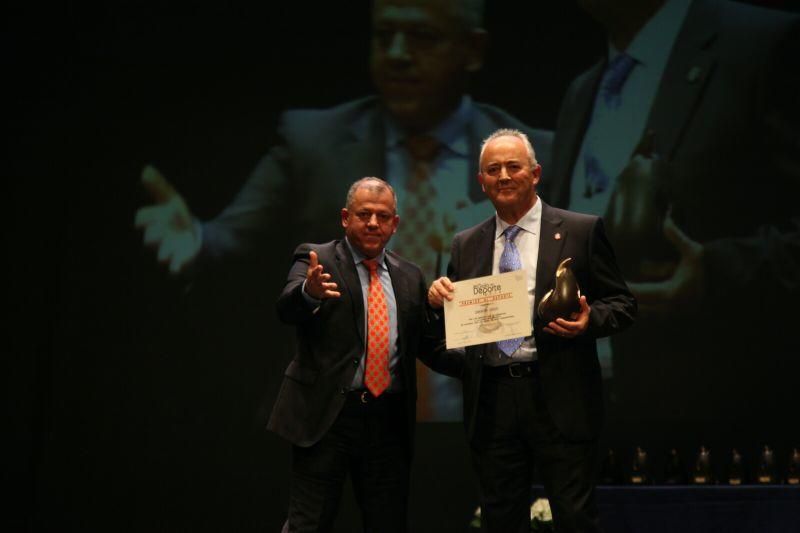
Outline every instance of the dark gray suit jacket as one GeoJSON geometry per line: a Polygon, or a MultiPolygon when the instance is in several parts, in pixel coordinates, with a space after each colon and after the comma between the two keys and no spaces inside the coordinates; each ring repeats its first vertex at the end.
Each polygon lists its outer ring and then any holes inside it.
{"type": "MultiPolygon", "coordinates": [[[[800,18],[724,0],[694,0],[671,53],[645,127],[655,132],[655,150],[661,159],[659,178],[664,203],[672,206],[672,217],[689,236],[705,244],[713,298],[726,298],[737,290],[752,289],[765,274],[796,280],[796,269],[769,252],[777,247],[800,259],[797,198],[800,193],[800,72],[796,63],[800,48],[800,18]]],[[[569,202],[571,179],[606,59],[578,77],[570,86],[560,112],[553,148],[552,168],[543,193],[552,205],[566,208],[569,202]]]]}
{"type": "MultiPolygon", "coordinates": [[[[672,206],[672,218],[689,237],[705,245],[706,294],[700,305],[662,316],[642,316],[633,329],[614,339],[615,387],[624,409],[635,409],[669,434],[676,423],[684,424],[692,420],[709,433],[731,432],[735,424],[764,425],[763,408],[775,409],[788,403],[791,385],[780,376],[796,375],[798,364],[782,353],[797,353],[797,335],[789,335],[798,314],[785,307],[800,298],[800,138],[800,68],[800,25],[796,16],[723,0],[694,0],[673,47],[645,126],[655,132],[655,151],[660,155],[656,176],[660,204],[672,206]],[[709,394],[710,383],[720,384],[715,394],[709,394]]],[[[556,206],[568,207],[571,179],[606,59],[575,79],[563,101],[554,142],[552,169],[544,196],[556,206]]],[[[614,242],[619,255],[646,250],[650,243],[644,242],[625,248],[614,242]]]]}
{"type": "MultiPolygon", "coordinates": [[[[294,262],[284,289],[277,302],[278,314],[282,321],[296,327],[297,350],[287,369],[267,427],[294,444],[305,447],[313,445],[325,434],[343,407],[346,393],[352,384],[359,361],[365,350],[365,314],[361,287],[353,257],[345,241],[338,240],[322,244],[303,244],[296,249],[294,262]],[[309,262],[308,252],[317,251],[319,261],[337,284],[341,293],[340,298],[324,299],[316,311],[303,297],[302,288],[309,262]]],[[[398,331],[399,378],[406,393],[406,419],[398,422],[408,425],[408,448],[410,452],[414,433],[416,390],[415,359],[419,358],[431,368],[452,375],[458,372],[459,362],[448,362],[447,354],[431,355],[438,338],[429,328],[426,306],[426,285],[419,267],[388,251],[386,259],[397,303],[398,331]]]]}
{"type": "MultiPolygon", "coordinates": [[[[340,237],[340,228],[330,222],[338,220],[347,190],[354,180],[367,176],[386,177],[384,111],[378,97],[368,97],[323,110],[292,110],[283,115],[279,131],[281,139],[260,162],[233,202],[217,217],[203,226],[203,248],[200,260],[207,263],[265,250],[289,254],[299,241],[324,242],[340,237]]],[[[476,179],[480,142],[498,128],[516,128],[528,133],[537,150],[537,156],[544,168],[548,167],[552,132],[534,130],[499,108],[475,102],[472,121],[469,125],[469,159],[472,163],[468,175],[462,176],[473,202],[485,202],[485,198],[476,179]]]]}
{"type": "MultiPolygon", "coordinates": [[[[632,323],[636,313],[636,302],[628,290],[616,265],[613,252],[605,236],[601,218],[570,212],[548,206],[543,202],[540,240],[537,263],[534,310],[545,293],[554,287],[556,269],[562,260],[570,256],[573,260],[572,267],[582,292],[586,296],[591,309],[589,328],[585,334],[572,339],[560,338],[541,331],[545,325],[536,316],[533,326],[540,364],[542,385],[547,408],[559,430],[569,439],[584,440],[595,438],[602,423],[601,377],[596,348],[595,339],[619,332],[632,323]]],[[[495,233],[495,216],[482,223],[457,234],[453,240],[448,276],[453,281],[491,275],[495,233]]],[[[482,436],[474,432],[484,358],[489,344],[466,347],[463,357],[464,419],[468,439],[479,446],[482,436]]]]}

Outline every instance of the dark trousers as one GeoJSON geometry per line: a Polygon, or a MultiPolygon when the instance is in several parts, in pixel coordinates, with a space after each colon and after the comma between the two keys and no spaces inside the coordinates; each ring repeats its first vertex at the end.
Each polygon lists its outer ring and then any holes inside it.
{"type": "Polygon", "coordinates": [[[597,450],[597,441],[579,442],[570,441],[561,435],[550,417],[543,398],[538,372],[534,366],[534,371],[517,378],[483,372],[474,438],[472,444],[472,457],[481,488],[481,513],[482,531],[497,533],[527,533],[530,529],[530,503],[534,464],[538,467],[558,532],[599,532],[594,492],[594,469],[597,450]]]}
{"type": "Polygon", "coordinates": [[[403,393],[386,393],[375,399],[368,394],[352,392],[348,395],[344,408],[330,429],[320,441],[308,448],[293,446],[288,532],[326,532],[332,530],[345,480],[350,474],[356,499],[362,513],[363,529],[366,533],[403,532],[407,531],[407,508],[410,464],[406,424],[406,409],[403,393]]]}

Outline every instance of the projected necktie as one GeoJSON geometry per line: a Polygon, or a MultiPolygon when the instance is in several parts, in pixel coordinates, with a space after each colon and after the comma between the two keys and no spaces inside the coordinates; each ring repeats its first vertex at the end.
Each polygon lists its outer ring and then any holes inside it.
{"type": "MultiPolygon", "coordinates": [[[[504,230],[505,240],[505,245],[500,258],[499,267],[500,273],[508,272],[522,269],[521,259],[519,252],[514,242],[513,242],[521,230],[520,226],[512,225],[504,230]]],[[[524,338],[516,338],[496,342],[498,347],[502,353],[510,357],[523,343],[524,338]]]]}
{"type": "MultiPolygon", "coordinates": [[[[608,65],[603,75],[596,104],[610,110],[615,110],[622,104],[621,93],[624,84],[636,63],[635,59],[624,53],[620,53],[608,65]]],[[[586,180],[584,196],[588,197],[606,190],[609,184],[609,177],[602,167],[591,145],[584,151],[584,164],[586,180]]]]}
{"type": "MultiPolygon", "coordinates": [[[[438,252],[445,238],[436,235],[436,190],[431,182],[432,174],[432,165],[442,147],[439,140],[429,135],[408,136],[403,143],[411,159],[412,165],[412,174],[406,182],[402,224],[396,236],[394,249],[402,256],[419,265],[426,277],[435,278],[440,274],[437,270],[438,252]]],[[[417,419],[423,421],[433,419],[432,377],[428,368],[418,360],[416,364],[417,392],[417,419]]]]}
{"type": "Polygon", "coordinates": [[[376,260],[364,259],[363,263],[368,267],[370,276],[367,312],[367,345],[366,364],[364,382],[366,388],[376,397],[383,393],[389,385],[390,380],[389,369],[389,322],[388,309],[385,299],[382,285],[378,276],[376,260]]]}
{"type": "Polygon", "coordinates": [[[435,271],[438,251],[436,245],[442,240],[441,236],[437,239],[435,222],[438,218],[435,206],[436,198],[436,191],[431,182],[431,166],[442,145],[436,138],[426,135],[407,137],[404,144],[412,160],[412,173],[405,185],[406,199],[403,206],[402,224],[396,236],[395,249],[399,254],[420,266],[427,279],[438,277],[439,273],[435,271]]]}

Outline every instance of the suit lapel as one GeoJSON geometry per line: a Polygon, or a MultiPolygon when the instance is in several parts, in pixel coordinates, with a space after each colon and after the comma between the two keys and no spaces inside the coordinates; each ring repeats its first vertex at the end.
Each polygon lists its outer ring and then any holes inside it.
{"type": "Polygon", "coordinates": [[[550,191],[548,200],[558,207],[566,208],[570,197],[570,188],[574,166],[587,128],[590,120],[596,92],[607,61],[605,59],[598,62],[584,75],[585,79],[577,84],[576,94],[566,103],[573,107],[563,115],[563,122],[559,124],[557,134],[554,140],[554,149],[552,162],[553,168],[550,174],[552,180],[546,184],[550,191]]]}
{"type": "Polygon", "coordinates": [[[344,285],[342,288],[349,294],[353,308],[353,316],[355,320],[360,339],[365,339],[365,313],[361,285],[354,260],[346,243],[343,239],[336,244],[336,260],[340,278],[344,285]]]}
{"type": "Polygon", "coordinates": [[[494,215],[478,227],[478,237],[477,245],[471,250],[464,250],[466,257],[464,258],[467,268],[463,269],[466,275],[463,279],[467,279],[475,277],[487,276],[492,274],[496,220],[494,215]]]}
{"type": "Polygon", "coordinates": [[[679,34],[660,82],[648,119],[648,128],[655,132],[656,151],[663,157],[671,159],[678,144],[681,134],[695,110],[695,104],[712,74],[716,58],[713,45],[717,32],[718,6],[710,2],[696,1],[692,5],[685,19],[685,23],[679,34]]]}
{"type": "Polygon", "coordinates": [[[340,168],[340,174],[347,177],[346,181],[351,182],[362,177],[373,176],[385,177],[385,129],[380,109],[379,107],[366,118],[366,126],[351,125],[349,138],[342,144],[337,155],[337,163],[340,168]]]}
{"type": "Polygon", "coordinates": [[[542,297],[548,291],[553,288],[556,268],[560,262],[562,249],[568,236],[566,228],[562,227],[563,219],[557,215],[551,207],[542,202],[542,215],[537,263],[536,283],[534,299],[534,314],[542,297]],[[560,238],[555,238],[557,233],[560,238]]]}

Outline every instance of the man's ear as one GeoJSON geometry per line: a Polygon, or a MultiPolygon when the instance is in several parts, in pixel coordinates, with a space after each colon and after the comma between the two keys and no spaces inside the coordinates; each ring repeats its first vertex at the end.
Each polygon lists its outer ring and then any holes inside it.
{"type": "Polygon", "coordinates": [[[348,208],[342,208],[340,215],[341,215],[341,221],[343,228],[347,228],[349,221],[349,213],[347,209],[348,208]]]}
{"type": "Polygon", "coordinates": [[[468,43],[467,52],[467,60],[465,65],[465,69],[468,73],[473,74],[479,71],[483,66],[489,39],[489,34],[485,29],[481,28],[471,30],[467,38],[468,43]]]}
{"type": "Polygon", "coordinates": [[[541,169],[542,171],[541,165],[537,163],[536,167],[532,170],[533,177],[533,181],[534,185],[538,185],[540,181],[541,177],[541,169]]]}
{"type": "Polygon", "coordinates": [[[485,193],[485,189],[484,180],[481,172],[478,172],[476,178],[478,179],[477,180],[481,186],[481,190],[485,193]]]}

